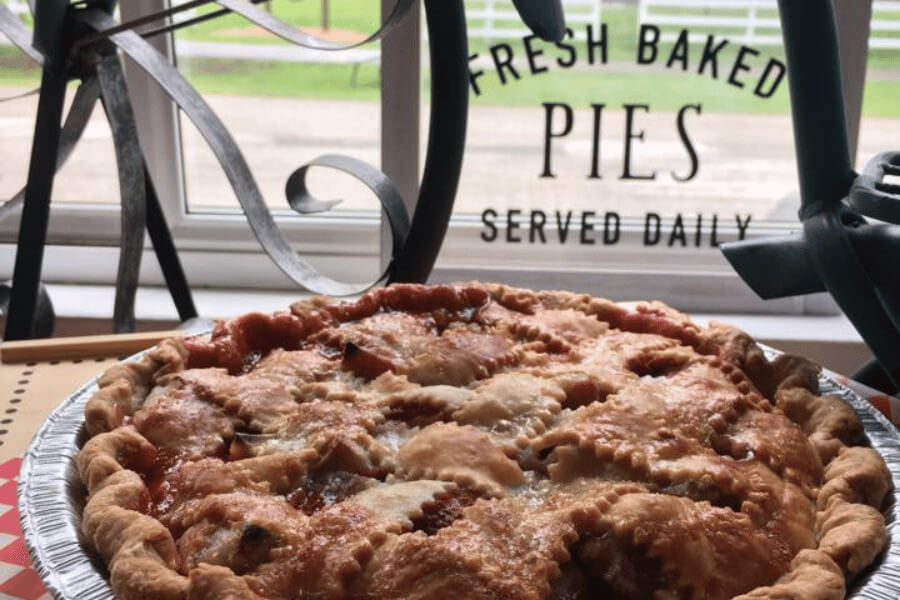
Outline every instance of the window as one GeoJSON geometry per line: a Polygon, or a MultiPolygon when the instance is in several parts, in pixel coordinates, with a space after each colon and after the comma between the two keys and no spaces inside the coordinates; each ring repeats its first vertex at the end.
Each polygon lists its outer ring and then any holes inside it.
{"type": "MultiPolygon", "coordinates": [[[[761,302],[740,283],[713,244],[746,236],[782,235],[798,229],[799,197],[777,2],[642,0],[626,3],[574,1],[566,3],[571,34],[562,45],[547,44],[510,31],[509,2],[481,0],[470,14],[471,45],[477,57],[471,62],[481,93],[473,96],[469,140],[456,220],[470,224],[469,252],[455,263],[452,276],[481,275],[471,265],[483,256],[480,266],[492,274],[526,284],[571,287],[617,298],[658,297],[689,310],[814,312],[835,310],[822,296],[761,302]]],[[[883,137],[874,144],[863,138],[858,149],[864,161],[898,133],[896,101],[881,101],[879,110],[891,112],[894,118],[877,126],[883,137]]],[[[840,3],[840,17],[852,23],[863,3],[840,3]]],[[[899,55],[896,48],[873,54],[869,65],[881,64],[899,55]]],[[[878,31],[887,16],[876,10],[873,28],[878,31]]],[[[874,115],[867,105],[864,124],[874,115]]],[[[850,88],[862,84],[850,77],[850,88]]],[[[896,99],[898,89],[887,83],[896,99]]]]}
{"type": "MultiPolygon", "coordinates": [[[[571,34],[560,46],[529,38],[507,0],[467,0],[473,72],[479,92],[472,95],[467,150],[454,216],[433,280],[498,279],[531,286],[579,289],[619,299],[656,297],[687,310],[811,312],[834,310],[822,297],[761,302],[740,282],[714,246],[716,242],[795,231],[798,197],[786,78],[780,79],[782,52],[775,0],[712,0],[708,2],[565,0],[571,34]],[[715,60],[701,65],[710,34],[714,45],[728,39],[715,60]]],[[[381,230],[374,198],[348,178],[319,169],[311,175],[313,191],[324,199],[341,198],[344,202],[329,213],[303,217],[287,210],[282,187],[291,171],[321,153],[342,152],[385,167],[409,200],[415,196],[426,127],[419,127],[418,50],[427,51],[427,38],[419,43],[418,22],[408,22],[383,44],[332,55],[324,65],[308,52],[281,44],[232,15],[177,32],[173,39],[154,38],[154,44],[174,56],[183,74],[201,91],[237,139],[281,227],[298,252],[332,276],[348,280],[370,280],[379,271],[381,230]]],[[[216,162],[186,118],[179,119],[165,95],[138,69],[126,69],[146,152],[192,285],[292,288],[291,284],[259,249],[216,162]]],[[[84,142],[57,182],[45,279],[111,282],[115,272],[117,230],[116,181],[108,131],[97,113],[84,142]],[[75,267],[59,259],[73,244],[91,260],[75,267]]],[[[897,36],[878,25],[896,20],[897,3],[878,0],[872,16],[874,30],[858,154],[862,160],[890,146],[898,132],[897,36]]],[[[376,28],[379,9],[370,0],[336,3],[271,0],[275,15],[348,41],[376,28]]],[[[0,175],[0,198],[6,198],[23,182],[34,97],[1,104],[0,150],[16,162],[0,175]]],[[[9,46],[0,46],[3,89],[18,93],[36,85],[36,74],[9,46]]],[[[124,18],[159,9],[165,0],[124,4],[124,18]]],[[[849,21],[862,3],[840,0],[842,24],[849,21]]],[[[161,283],[151,255],[143,263],[144,281],[161,283]]],[[[14,243],[15,222],[0,222],[0,242],[14,243]]],[[[427,106],[427,60],[423,61],[421,103],[427,106]]],[[[190,20],[211,8],[177,17],[190,20]]],[[[12,257],[0,267],[11,273],[12,257]]]]}

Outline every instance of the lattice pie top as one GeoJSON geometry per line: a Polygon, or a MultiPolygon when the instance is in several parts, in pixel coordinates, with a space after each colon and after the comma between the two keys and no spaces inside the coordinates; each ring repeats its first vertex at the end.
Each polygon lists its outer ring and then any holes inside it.
{"type": "Polygon", "coordinates": [[[318,298],[296,304],[288,314],[250,315],[219,324],[208,338],[165,342],[139,360],[107,371],[85,413],[90,438],[76,461],[89,494],[82,530],[108,564],[113,588],[121,598],[498,599],[833,599],[843,598],[845,580],[871,563],[887,540],[879,507],[892,482],[880,455],[860,445],[861,425],[853,411],[836,398],[816,396],[818,370],[802,359],[782,356],[770,363],[747,335],[721,324],[701,330],[684,315],[656,302],[628,310],[608,301],[564,292],[533,292],[484,283],[457,287],[398,285],[369,293],[353,304],[318,298]]]}

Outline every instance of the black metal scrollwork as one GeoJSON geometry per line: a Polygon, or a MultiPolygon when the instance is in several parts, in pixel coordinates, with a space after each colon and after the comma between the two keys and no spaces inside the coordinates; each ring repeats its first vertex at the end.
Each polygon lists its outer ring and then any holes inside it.
{"type": "Polygon", "coordinates": [[[96,70],[101,92],[101,97],[113,137],[120,184],[121,204],[121,219],[120,250],[113,320],[115,332],[133,331],[135,326],[134,308],[143,246],[147,204],[142,154],[138,139],[136,122],[128,96],[128,91],[121,63],[112,45],[105,43],[99,55],[96,70]]]}
{"type": "Polygon", "coordinates": [[[285,192],[289,205],[297,212],[303,214],[313,214],[329,210],[341,202],[340,200],[322,201],[315,199],[308,190],[306,184],[306,174],[311,167],[326,167],[339,170],[352,175],[375,193],[389,222],[394,248],[399,250],[408,235],[410,225],[408,215],[399,192],[391,180],[379,170],[360,160],[343,155],[329,154],[316,158],[293,172],[286,182],[285,192]]]}
{"type": "MultiPolygon", "coordinates": [[[[360,284],[340,282],[322,275],[293,251],[277,226],[235,141],[208,105],[172,65],[141,38],[180,27],[170,24],[137,35],[133,28],[186,9],[214,2],[223,8],[214,14],[233,12],[293,43],[322,50],[342,50],[382,38],[406,15],[414,0],[399,0],[380,28],[359,43],[344,45],[320,39],[283,22],[254,6],[257,0],[192,0],[126,23],[118,23],[110,17],[116,0],[89,0],[71,5],[65,0],[46,0],[38,5],[33,46],[28,43],[24,28],[11,12],[0,5],[0,28],[27,54],[44,65],[40,103],[28,183],[24,191],[2,207],[8,214],[23,204],[11,306],[6,336],[11,339],[30,337],[47,223],[52,177],[39,181],[38,172],[54,172],[46,166],[62,164],[82,133],[96,99],[101,97],[113,130],[123,203],[123,224],[115,319],[117,331],[133,327],[133,306],[145,223],[183,320],[197,314],[140,149],[119,60],[112,47],[119,49],[152,77],[194,123],[218,159],[262,248],[286,275],[309,290],[334,295],[356,294],[382,281],[425,281],[436,259],[448,225],[462,165],[468,105],[468,50],[463,0],[424,0],[431,47],[431,122],[420,195],[415,214],[410,219],[396,186],[378,169],[348,156],[325,155],[298,169],[287,180],[286,191],[290,205],[301,214],[319,213],[336,205],[313,198],[305,187],[305,173],[314,166],[340,169],[362,181],[375,193],[389,221],[392,237],[392,262],[376,282],[360,284]],[[82,68],[93,61],[95,74],[77,74],[84,79],[64,126],[59,125],[65,86],[72,63],[82,68]]],[[[560,40],[564,30],[560,0],[515,0],[524,21],[545,39],[560,40]]]]}
{"type": "MultiPolygon", "coordinates": [[[[109,40],[156,80],[197,128],[217,158],[230,183],[259,243],[280,269],[293,280],[308,289],[320,293],[340,296],[360,293],[376,283],[357,284],[340,282],[323,275],[295,253],[281,233],[264,200],[251,171],[233,137],[201,96],[170,63],[134,32],[125,31],[111,35],[109,40]]],[[[84,22],[99,31],[116,26],[111,17],[98,10],[89,10],[80,15],[84,22]]],[[[400,205],[404,218],[409,220],[401,201],[400,205]]]]}
{"type": "Polygon", "coordinates": [[[515,6],[523,20],[538,36],[546,40],[557,42],[561,41],[565,33],[565,20],[562,5],[562,0],[512,0],[515,6]]]}
{"type": "Polygon", "coordinates": [[[341,200],[323,201],[315,199],[309,192],[306,186],[306,174],[311,167],[326,167],[340,170],[353,176],[369,188],[380,201],[383,212],[388,220],[392,243],[392,261],[378,280],[383,280],[393,268],[393,262],[407,238],[410,228],[410,220],[399,191],[391,180],[379,170],[360,160],[346,156],[333,154],[319,157],[294,171],[287,181],[285,191],[289,205],[297,212],[303,214],[313,214],[329,210],[338,204],[341,200]]]}

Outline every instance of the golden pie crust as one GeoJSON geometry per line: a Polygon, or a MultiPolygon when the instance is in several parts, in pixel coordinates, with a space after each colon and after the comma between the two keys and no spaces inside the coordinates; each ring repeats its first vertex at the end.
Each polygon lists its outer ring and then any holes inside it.
{"type": "Polygon", "coordinates": [[[122,599],[491,599],[843,599],[847,580],[871,564],[887,543],[881,507],[892,481],[882,457],[862,443],[862,425],[853,411],[837,398],[817,395],[817,367],[790,355],[770,361],[746,334],[723,324],[700,328],[686,316],[656,301],[627,309],[604,299],[563,292],[536,292],[487,283],[455,286],[394,285],[367,294],[352,304],[314,297],[275,315],[251,314],[218,324],[210,337],[165,341],[138,360],[107,370],[85,411],[89,438],[76,461],[88,493],[82,531],[108,565],[113,590],[122,599]]]}

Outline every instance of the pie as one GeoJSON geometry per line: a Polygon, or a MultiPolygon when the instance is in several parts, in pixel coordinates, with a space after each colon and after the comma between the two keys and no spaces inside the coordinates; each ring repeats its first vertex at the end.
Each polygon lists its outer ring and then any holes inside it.
{"type": "Polygon", "coordinates": [[[112,589],[122,599],[457,599],[461,600],[694,599],[844,599],[846,582],[875,561],[888,540],[880,508],[893,481],[880,454],[862,444],[864,431],[854,411],[837,398],[818,395],[817,368],[803,359],[782,354],[770,362],[748,335],[723,324],[698,327],[688,317],[656,301],[628,308],[591,296],[475,283],[455,286],[394,285],[368,293],[350,304],[316,296],[273,316],[255,313],[219,323],[209,336],[163,342],[138,360],[108,369],[86,408],[87,440],[76,461],[87,492],[81,530],[108,566],[112,589]]]}

